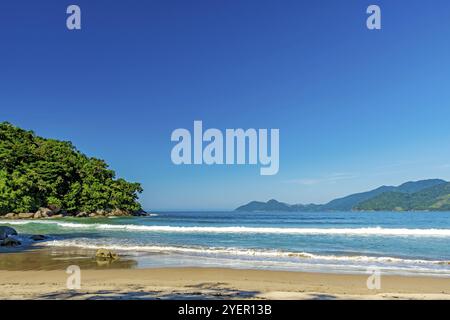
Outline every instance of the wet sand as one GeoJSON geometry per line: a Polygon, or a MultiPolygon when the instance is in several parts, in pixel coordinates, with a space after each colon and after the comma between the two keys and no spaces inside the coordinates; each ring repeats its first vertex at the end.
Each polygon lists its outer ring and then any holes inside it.
{"type": "Polygon", "coordinates": [[[92,254],[77,249],[61,251],[32,249],[24,252],[0,253],[0,299],[450,299],[450,278],[381,276],[381,290],[369,290],[366,284],[368,275],[353,275],[276,271],[209,268],[170,268],[136,269],[136,260],[123,258],[113,263],[95,261],[92,254]],[[68,290],[66,284],[67,278],[66,267],[73,264],[81,267],[81,288],[77,290],[68,290]]]}

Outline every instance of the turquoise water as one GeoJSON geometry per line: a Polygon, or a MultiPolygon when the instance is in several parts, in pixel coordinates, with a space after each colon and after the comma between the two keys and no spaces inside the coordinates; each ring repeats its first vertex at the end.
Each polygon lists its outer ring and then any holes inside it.
{"type": "Polygon", "coordinates": [[[8,224],[25,234],[41,233],[51,235],[50,240],[41,244],[52,247],[110,248],[137,258],[139,267],[184,266],[206,266],[347,273],[364,273],[374,268],[388,274],[413,274],[450,276],[450,212],[417,212],[399,213],[395,212],[283,213],[203,212],[161,212],[148,217],[114,218],[68,218],[60,220],[27,220],[1,221],[2,226],[8,224]]]}

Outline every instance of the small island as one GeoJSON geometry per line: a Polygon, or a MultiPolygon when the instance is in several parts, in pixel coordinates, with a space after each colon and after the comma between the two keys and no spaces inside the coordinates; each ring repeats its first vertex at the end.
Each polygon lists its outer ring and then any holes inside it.
{"type": "Polygon", "coordinates": [[[114,171],[110,169],[105,161],[93,157],[89,157],[77,150],[71,142],[45,138],[37,136],[34,132],[21,129],[7,122],[1,122],[0,127],[0,217],[17,219],[34,218],[55,218],[67,216],[82,217],[139,215],[145,214],[138,200],[138,196],[143,190],[139,183],[132,183],[122,179],[117,179],[114,171]]]}

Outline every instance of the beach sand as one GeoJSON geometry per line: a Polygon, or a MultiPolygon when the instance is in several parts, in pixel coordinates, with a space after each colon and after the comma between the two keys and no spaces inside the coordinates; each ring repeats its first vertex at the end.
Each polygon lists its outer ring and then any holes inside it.
{"type": "Polygon", "coordinates": [[[135,269],[136,263],[131,259],[122,259],[110,265],[98,263],[91,257],[87,259],[86,252],[77,250],[67,250],[62,253],[54,250],[31,250],[26,252],[0,253],[0,299],[450,299],[450,279],[446,278],[392,276],[381,275],[381,290],[368,290],[366,283],[368,275],[354,275],[277,271],[210,268],[175,268],[135,269]],[[81,265],[81,290],[67,290],[66,283],[68,275],[65,271],[70,264],[81,265]]]}

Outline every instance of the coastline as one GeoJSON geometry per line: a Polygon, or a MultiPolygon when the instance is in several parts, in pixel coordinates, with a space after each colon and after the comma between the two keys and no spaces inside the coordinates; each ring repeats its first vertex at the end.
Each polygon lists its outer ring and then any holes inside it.
{"type": "Polygon", "coordinates": [[[0,299],[184,299],[421,299],[443,299],[450,300],[450,278],[381,275],[381,290],[368,290],[366,283],[368,275],[297,272],[293,271],[252,270],[244,269],[186,267],[148,268],[138,269],[131,259],[122,259],[112,264],[99,264],[84,251],[66,248],[60,255],[47,249],[33,248],[27,251],[20,251],[7,253],[3,252],[0,267],[0,281],[3,289],[0,294],[0,299]],[[66,283],[68,276],[65,269],[72,264],[79,264],[81,269],[81,290],[67,290],[66,283]]]}
{"type": "Polygon", "coordinates": [[[40,271],[0,271],[0,281],[3,289],[0,295],[0,299],[82,299],[240,299],[299,299],[330,300],[337,299],[398,299],[403,300],[450,299],[450,280],[425,277],[382,276],[382,286],[380,290],[368,290],[365,284],[368,277],[360,275],[326,274],[283,271],[247,270],[211,268],[159,268],[155,269],[135,269],[81,270],[81,290],[66,290],[67,275],[64,270],[40,271]]]}
{"type": "MultiPolygon", "coordinates": [[[[52,270],[65,268],[70,264],[78,265],[83,269],[116,268],[120,263],[122,268],[173,268],[196,267],[279,270],[318,273],[337,273],[366,275],[369,270],[378,269],[386,274],[404,276],[450,278],[450,265],[444,240],[450,236],[450,228],[438,228],[421,222],[430,220],[428,215],[417,215],[414,223],[379,227],[385,220],[398,219],[397,213],[387,213],[375,222],[370,216],[370,223],[363,222],[353,226],[328,224],[322,226],[310,225],[303,223],[316,216],[300,216],[299,223],[292,225],[281,224],[275,227],[262,221],[266,221],[267,216],[254,215],[252,219],[257,225],[239,221],[228,226],[229,213],[183,214],[161,213],[153,217],[91,218],[69,218],[43,221],[39,219],[25,220],[3,220],[5,225],[16,228],[19,235],[14,237],[22,243],[18,246],[0,246],[0,252],[17,252],[0,258],[0,270],[52,270]],[[94,260],[98,249],[112,250],[122,258],[110,265],[94,260]],[[199,218],[214,221],[207,224],[186,224],[186,220],[199,218]],[[339,239],[338,246],[334,245],[334,239],[339,239]],[[417,248],[413,253],[409,251],[412,247],[417,248]],[[374,248],[372,238],[377,240],[374,248]],[[27,254],[19,254],[20,250],[27,254]]],[[[332,219],[346,219],[350,213],[332,215],[332,219]]],[[[289,215],[281,219],[291,219],[289,215]]],[[[352,218],[362,219],[360,215],[352,218]]]]}

